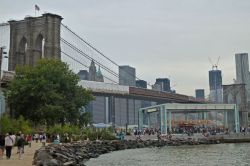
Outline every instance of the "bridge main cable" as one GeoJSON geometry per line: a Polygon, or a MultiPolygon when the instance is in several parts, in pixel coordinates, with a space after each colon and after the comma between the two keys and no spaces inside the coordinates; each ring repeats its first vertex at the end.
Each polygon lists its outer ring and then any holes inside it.
{"type": "Polygon", "coordinates": [[[94,47],[89,43],[83,39],[83,38],[78,35],[65,25],[62,23],[60,24],[73,34],[86,44],[91,48],[104,57],[117,66],[120,66],[118,64],[106,56],[101,52],[94,47]]]}
{"type": "MultiPolygon", "coordinates": [[[[60,52],[62,53],[76,62],[77,62],[87,68],[89,67],[78,60],[74,58],[68,54],[63,51],[60,52]]],[[[115,81],[108,77],[103,75],[103,77],[113,82],[114,83],[118,84],[119,83],[115,81]]]]}
{"type": "Polygon", "coordinates": [[[69,42],[62,38],[61,37],[61,41],[71,48],[75,51],[77,52],[91,61],[92,60],[102,67],[102,68],[111,74],[118,78],[119,78],[119,77],[118,73],[116,73],[110,69],[99,62],[91,57],[87,54],[83,52],[83,51],[79,49],[75,46],[69,42]]]}
{"type": "MultiPolygon", "coordinates": [[[[104,54],[89,43],[83,39],[83,38],[78,35],[72,30],[67,26],[62,23],[60,24],[69,31],[83,42],[89,46],[91,48],[101,55],[107,59],[112,63],[118,67],[119,67],[119,65],[108,57],[104,55],[104,54]]],[[[125,71],[126,73],[132,76],[134,76],[132,73],[125,71]]],[[[141,80],[141,79],[135,76],[136,79],[141,80]]],[[[146,84],[152,87],[152,85],[148,83],[146,84]]],[[[119,75],[118,76],[119,78],[119,75]]]]}

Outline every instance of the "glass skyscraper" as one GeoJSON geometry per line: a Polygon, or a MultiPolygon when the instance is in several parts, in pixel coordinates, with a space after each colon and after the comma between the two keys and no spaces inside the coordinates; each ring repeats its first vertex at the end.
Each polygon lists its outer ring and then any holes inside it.
{"type": "Polygon", "coordinates": [[[222,77],[221,70],[216,70],[218,69],[214,70],[214,69],[209,71],[209,79],[210,95],[210,101],[217,103],[221,103],[222,101],[222,77]]]}
{"type": "Polygon", "coordinates": [[[161,86],[161,91],[171,92],[171,91],[170,88],[171,90],[170,85],[170,80],[167,78],[157,78],[155,84],[157,84],[161,86]]]}
{"type": "Polygon", "coordinates": [[[119,85],[134,86],[135,88],[136,84],[136,72],[135,68],[131,67],[127,65],[125,66],[119,66],[119,85]]]}

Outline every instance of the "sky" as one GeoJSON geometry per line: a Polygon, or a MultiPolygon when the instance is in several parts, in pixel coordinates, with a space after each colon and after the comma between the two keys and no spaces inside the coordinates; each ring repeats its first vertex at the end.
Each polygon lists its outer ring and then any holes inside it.
{"type": "Polygon", "coordinates": [[[121,65],[129,65],[136,68],[137,77],[141,78],[151,84],[154,84],[156,78],[170,78],[171,86],[178,93],[189,95],[195,95],[195,89],[206,89],[206,96],[209,94],[208,71],[212,69],[212,65],[209,61],[209,57],[215,64],[220,56],[218,67],[222,72],[223,84],[232,84],[235,77],[235,53],[250,52],[250,0],[139,0],[43,0],[1,0],[0,7],[0,23],[5,22],[11,19],[19,20],[28,15],[35,16],[34,4],[37,4],[40,8],[38,15],[46,12],[54,13],[60,15],[64,18],[62,22],[97,48],[114,61],[121,65]]]}

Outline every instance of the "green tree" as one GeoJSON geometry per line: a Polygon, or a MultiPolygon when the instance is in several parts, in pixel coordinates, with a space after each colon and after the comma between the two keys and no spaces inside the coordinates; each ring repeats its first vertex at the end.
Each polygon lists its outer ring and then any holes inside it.
{"type": "Polygon", "coordinates": [[[14,78],[9,85],[5,94],[7,98],[11,108],[14,113],[14,117],[19,117],[20,115],[36,124],[45,124],[49,125],[70,123],[71,124],[78,124],[80,115],[80,108],[88,104],[93,98],[90,91],[83,88],[77,85],[79,81],[79,77],[70,70],[67,64],[55,59],[50,60],[42,59],[38,63],[35,67],[27,66],[16,66],[16,73],[14,78]]]}
{"type": "Polygon", "coordinates": [[[92,116],[90,112],[85,112],[81,114],[79,120],[79,125],[82,127],[86,127],[87,125],[92,123],[92,116]]]}

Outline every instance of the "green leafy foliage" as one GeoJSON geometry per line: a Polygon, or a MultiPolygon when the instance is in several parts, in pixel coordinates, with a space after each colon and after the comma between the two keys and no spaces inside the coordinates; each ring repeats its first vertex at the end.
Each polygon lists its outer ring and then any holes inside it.
{"type": "Polygon", "coordinates": [[[90,124],[92,123],[92,116],[90,112],[85,112],[81,114],[79,120],[79,126],[85,127],[90,124]]]}
{"type": "Polygon", "coordinates": [[[61,124],[56,124],[56,125],[48,127],[48,130],[47,128],[46,133],[51,134],[49,135],[53,135],[57,134],[61,135],[61,136],[66,134],[66,133],[70,135],[75,134],[80,135],[81,131],[79,127],[74,125],[71,125],[67,124],[62,126],[61,124]]]}
{"type": "Polygon", "coordinates": [[[89,138],[89,140],[103,139],[104,140],[115,140],[116,138],[112,131],[108,129],[102,129],[88,128],[84,128],[82,131],[82,135],[83,139],[85,139],[89,138]]]}
{"type": "Polygon", "coordinates": [[[69,71],[68,65],[58,60],[50,60],[44,59],[39,61],[35,67],[27,66],[16,66],[16,74],[13,80],[10,84],[5,94],[11,109],[14,110],[14,117],[18,117],[21,115],[35,124],[45,124],[50,126],[56,124],[64,124],[69,123],[74,125],[79,124],[80,112],[80,108],[88,104],[93,98],[90,91],[78,86],[79,77],[70,70],[69,71]]]}
{"type": "Polygon", "coordinates": [[[64,125],[56,124],[56,125],[48,127],[48,128],[46,131],[47,134],[51,135],[55,135],[59,134],[61,136],[61,140],[63,143],[65,136],[66,135],[67,135],[73,139],[75,141],[82,140],[86,140],[87,138],[90,140],[102,139],[105,140],[115,140],[116,138],[111,130],[107,129],[98,129],[87,127],[83,128],[79,128],[79,126],[71,125],[68,124],[64,125]]]}
{"type": "Polygon", "coordinates": [[[0,130],[1,128],[0,133],[2,134],[6,134],[8,132],[18,133],[20,131],[25,134],[29,134],[32,133],[32,129],[30,123],[21,116],[17,119],[12,119],[6,116],[3,116],[0,120],[0,130]]]}

